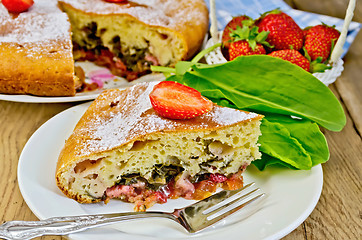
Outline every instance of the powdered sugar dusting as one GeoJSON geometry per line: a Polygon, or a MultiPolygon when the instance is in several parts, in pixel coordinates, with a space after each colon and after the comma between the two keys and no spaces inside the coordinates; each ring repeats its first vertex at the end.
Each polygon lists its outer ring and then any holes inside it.
{"type": "Polygon", "coordinates": [[[18,15],[9,14],[3,6],[0,9],[0,13],[2,17],[0,17],[0,44],[11,44],[15,46],[18,46],[17,51],[26,51],[29,57],[35,56],[39,57],[45,48],[48,51],[59,49],[59,48],[68,49],[68,54],[71,58],[71,48],[70,25],[67,15],[61,11],[57,6],[57,1],[52,0],[48,1],[42,0],[37,0],[29,10],[18,15]]]}
{"type": "MultiPolygon", "coordinates": [[[[147,110],[151,108],[151,105],[147,98],[146,94],[141,94],[138,99],[135,99],[130,96],[133,96],[135,91],[135,87],[131,87],[128,92],[125,100],[124,105],[119,113],[114,114],[109,120],[101,125],[94,133],[94,138],[100,139],[99,143],[100,147],[112,145],[112,141],[116,140],[117,141],[121,141],[127,137],[132,131],[142,131],[142,129],[139,129],[142,118],[141,115],[147,110]]],[[[146,91],[153,86],[150,84],[146,90],[146,91]]],[[[115,102],[120,101],[116,97],[115,102]]]]}
{"type": "Polygon", "coordinates": [[[0,4],[0,25],[6,20],[10,18],[11,18],[11,16],[8,12],[6,8],[5,8],[3,4],[0,4]]]}
{"type": "Polygon", "coordinates": [[[181,1],[169,0],[133,0],[123,4],[111,3],[101,0],[62,0],[60,1],[71,5],[75,8],[88,13],[103,14],[107,15],[110,14],[128,14],[135,17],[146,24],[159,26],[174,27],[178,24],[182,24],[182,22],[188,22],[189,24],[198,23],[198,21],[204,22],[204,15],[201,11],[201,8],[195,8],[195,1],[200,5],[205,5],[204,0],[185,0],[181,1]]]}
{"type": "Polygon", "coordinates": [[[88,109],[83,118],[88,118],[83,121],[83,125],[76,128],[72,137],[79,137],[86,140],[77,142],[78,148],[76,152],[80,155],[86,155],[107,150],[112,149],[137,139],[142,139],[143,137],[152,133],[161,132],[199,130],[206,129],[211,130],[228,126],[255,118],[259,115],[258,114],[245,112],[215,105],[211,111],[201,116],[187,120],[173,120],[160,117],[153,109],[148,96],[157,82],[138,84],[123,91],[115,90],[109,90],[105,92],[96,99],[92,106],[88,109]]]}
{"type": "Polygon", "coordinates": [[[17,18],[13,19],[8,19],[1,24],[6,28],[3,28],[3,32],[0,32],[0,42],[5,42],[22,44],[29,43],[35,43],[44,44],[44,42],[49,42],[53,40],[66,39],[70,38],[70,24],[67,20],[67,16],[63,13],[43,14],[33,13],[29,12],[29,13],[20,14],[17,18]]]}
{"type": "Polygon", "coordinates": [[[56,0],[34,0],[34,4],[33,5],[29,10],[29,12],[36,13],[44,13],[48,14],[57,13],[63,12],[58,8],[58,1],[56,0]]]}
{"type": "Polygon", "coordinates": [[[258,114],[250,112],[246,112],[234,109],[228,108],[216,107],[218,108],[214,108],[214,110],[207,113],[205,115],[206,118],[211,118],[217,123],[220,125],[228,125],[235,124],[241,121],[244,121],[255,118],[259,115],[258,114]]]}

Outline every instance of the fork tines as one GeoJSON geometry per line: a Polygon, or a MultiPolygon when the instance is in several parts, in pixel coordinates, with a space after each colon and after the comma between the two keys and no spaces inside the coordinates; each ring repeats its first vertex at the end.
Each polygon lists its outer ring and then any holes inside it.
{"type": "Polygon", "coordinates": [[[261,190],[259,188],[249,190],[248,187],[249,188],[255,184],[251,183],[246,185],[242,188],[237,190],[225,190],[215,194],[203,200],[184,209],[184,216],[188,221],[190,225],[194,232],[199,231],[219,221],[232,214],[253,202],[265,195],[264,193],[259,194],[255,196],[256,191],[257,192],[261,190]],[[236,199],[230,201],[231,197],[239,193],[243,194],[241,196],[237,196],[236,199]],[[247,188],[249,191],[246,192],[247,188]],[[245,193],[241,193],[244,191],[245,193]]]}

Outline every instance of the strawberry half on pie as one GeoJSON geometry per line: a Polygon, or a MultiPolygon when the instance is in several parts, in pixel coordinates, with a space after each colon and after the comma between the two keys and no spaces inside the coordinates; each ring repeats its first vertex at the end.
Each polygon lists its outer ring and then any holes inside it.
{"type": "MultiPolygon", "coordinates": [[[[257,140],[260,134],[260,124],[262,116],[257,114],[219,106],[186,87],[182,85],[170,82],[152,83],[138,84],[124,90],[113,89],[104,91],[89,107],[81,118],[67,141],[59,156],[56,173],[56,183],[65,195],[81,203],[92,203],[117,199],[135,204],[134,211],[144,211],[156,203],[165,203],[169,199],[182,197],[188,199],[202,199],[208,197],[219,187],[226,189],[237,189],[243,186],[242,172],[254,160],[260,158],[257,140]],[[179,96],[182,103],[186,98],[191,103],[186,112],[195,112],[185,119],[171,119],[163,115],[161,111],[170,111],[166,98],[179,96]],[[152,105],[162,106],[156,110],[152,105]],[[176,90],[177,94],[167,92],[176,90]]],[[[186,103],[171,108],[173,118],[180,113],[185,114],[186,103]]],[[[169,101],[177,102],[177,98],[169,101]]]]}

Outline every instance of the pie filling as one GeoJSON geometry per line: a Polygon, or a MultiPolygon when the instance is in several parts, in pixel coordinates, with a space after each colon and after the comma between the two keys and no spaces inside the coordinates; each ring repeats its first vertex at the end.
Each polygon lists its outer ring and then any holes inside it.
{"type": "Polygon", "coordinates": [[[176,199],[180,197],[191,200],[201,200],[213,194],[218,188],[222,188],[226,190],[233,190],[241,188],[243,185],[243,178],[241,174],[245,168],[237,173],[226,176],[222,174],[214,173],[202,173],[192,177],[185,173],[181,167],[175,166],[158,166],[155,170],[152,179],[155,181],[151,183],[137,174],[130,174],[126,176],[122,176],[120,180],[113,186],[106,189],[102,198],[107,203],[110,199],[114,198],[135,204],[134,211],[144,211],[152,206],[156,203],[162,204],[167,202],[167,199],[176,199]]]}
{"type": "Polygon", "coordinates": [[[134,80],[145,74],[151,73],[150,66],[153,65],[160,65],[156,57],[155,57],[149,52],[148,48],[128,48],[127,50],[121,42],[121,37],[116,35],[113,38],[111,42],[106,45],[113,49],[110,49],[104,45],[101,39],[102,30],[98,30],[96,22],[92,22],[82,29],[85,36],[84,37],[81,42],[77,42],[73,41],[73,55],[75,60],[80,61],[90,61],[100,66],[106,67],[115,75],[125,78],[129,81],[134,80]]]}
{"type": "Polygon", "coordinates": [[[65,186],[73,192],[78,194],[89,202],[109,201],[114,198],[135,204],[135,211],[144,211],[156,203],[165,203],[168,199],[181,198],[198,200],[208,197],[219,188],[230,189],[240,189],[243,184],[242,174],[251,161],[261,158],[256,141],[258,135],[256,131],[260,121],[255,121],[213,131],[197,132],[182,132],[175,134],[156,133],[136,141],[128,143],[113,151],[92,156],[92,159],[86,158],[71,166],[72,168],[62,174],[62,179],[66,179],[65,186]]]}

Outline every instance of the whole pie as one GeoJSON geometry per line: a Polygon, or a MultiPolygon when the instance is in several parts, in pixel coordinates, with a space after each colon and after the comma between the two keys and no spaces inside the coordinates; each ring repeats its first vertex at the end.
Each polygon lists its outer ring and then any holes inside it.
{"type": "Polygon", "coordinates": [[[88,60],[110,69],[113,74],[123,77],[130,81],[150,72],[150,65],[172,66],[180,60],[185,60],[194,55],[201,45],[208,28],[208,10],[203,0],[141,0],[127,1],[120,3],[112,3],[101,0],[35,0],[34,5],[27,11],[17,15],[9,14],[4,6],[0,3],[0,92],[11,94],[30,94],[42,96],[73,96],[82,84],[74,73],[74,60],[88,60]]]}

